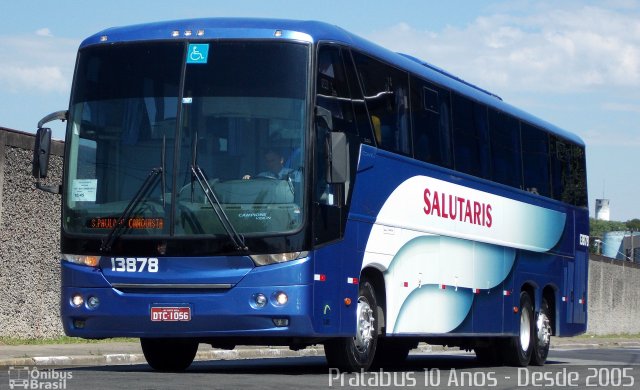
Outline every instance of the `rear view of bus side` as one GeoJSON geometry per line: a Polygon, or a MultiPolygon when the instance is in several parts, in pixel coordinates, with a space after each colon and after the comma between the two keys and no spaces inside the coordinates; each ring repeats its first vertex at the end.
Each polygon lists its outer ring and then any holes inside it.
{"type": "MultiPolygon", "coordinates": [[[[62,199],[62,319],[67,335],[88,338],[139,337],[149,365],[159,370],[187,369],[201,343],[227,349],[240,345],[287,345],[294,349],[322,343],[330,366],[350,371],[397,364],[421,341],[475,350],[478,360],[490,364],[543,365],[553,336],[573,336],[586,331],[588,240],[585,147],[580,138],[504,103],[501,98],[418,59],[386,50],[334,26],[316,22],[252,19],[197,19],[109,29],[87,39],[80,47],[69,109],[44,119],[68,119],[62,199]]],[[[33,167],[37,177],[46,177],[46,146],[51,131],[40,129],[33,167]]]]}

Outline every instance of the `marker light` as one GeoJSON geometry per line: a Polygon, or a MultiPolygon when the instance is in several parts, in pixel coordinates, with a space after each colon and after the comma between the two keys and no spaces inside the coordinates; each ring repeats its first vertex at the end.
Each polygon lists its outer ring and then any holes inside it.
{"type": "Polygon", "coordinates": [[[69,262],[76,264],[88,266],[93,267],[97,267],[99,263],[100,257],[98,256],[76,255],[66,254],[62,254],[62,259],[69,262]]]}
{"type": "Polygon", "coordinates": [[[76,294],[72,296],[71,302],[72,306],[73,306],[77,308],[81,306],[84,302],[84,301],[83,297],[79,294],[76,294]]]}
{"type": "Polygon", "coordinates": [[[108,36],[106,35],[104,35],[100,37],[100,42],[106,42],[108,40],[108,36]]]}
{"type": "Polygon", "coordinates": [[[187,37],[192,35],[192,30],[185,30],[184,32],[184,36],[188,36],[187,37]]]}
{"type": "Polygon", "coordinates": [[[288,301],[288,297],[286,293],[282,292],[277,292],[275,295],[275,301],[278,306],[282,306],[286,304],[288,301]]]}
{"type": "Polygon", "coordinates": [[[172,37],[178,37],[180,34],[181,33],[177,30],[173,30],[171,34],[172,37]]]}
{"type": "Polygon", "coordinates": [[[197,36],[203,36],[204,34],[204,30],[202,29],[198,30],[197,31],[197,36]]]}
{"type": "Polygon", "coordinates": [[[275,37],[281,37],[283,33],[282,30],[276,30],[274,34],[275,37]]]}

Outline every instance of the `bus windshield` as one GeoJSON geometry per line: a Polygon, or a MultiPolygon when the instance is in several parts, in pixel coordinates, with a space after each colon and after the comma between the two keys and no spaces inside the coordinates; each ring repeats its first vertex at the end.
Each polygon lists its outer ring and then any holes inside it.
{"type": "Polygon", "coordinates": [[[303,219],[302,206],[305,175],[303,152],[305,141],[309,48],[304,44],[260,41],[200,41],[196,44],[185,42],[132,43],[89,47],[80,51],[72,96],[69,126],[63,226],[68,233],[106,234],[115,227],[127,207],[134,208],[123,222],[125,235],[189,236],[194,235],[227,235],[227,230],[220,218],[220,210],[239,233],[245,235],[281,234],[299,229],[303,219]],[[152,181],[146,180],[152,172],[157,175],[152,181]],[[205,183],[194,172],[201,172],[205,183]]]}

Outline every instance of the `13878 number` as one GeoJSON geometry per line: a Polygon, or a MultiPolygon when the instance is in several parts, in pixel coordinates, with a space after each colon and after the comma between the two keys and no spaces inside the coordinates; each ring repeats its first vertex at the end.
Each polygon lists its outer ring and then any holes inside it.
{"type": "Polygon", "coordinates": [[[116,272],[143,272],[145,271],[154,273],[158,271],[158,258],[133,258],[115,257],[111,257],[111,271],[116,272]]]}

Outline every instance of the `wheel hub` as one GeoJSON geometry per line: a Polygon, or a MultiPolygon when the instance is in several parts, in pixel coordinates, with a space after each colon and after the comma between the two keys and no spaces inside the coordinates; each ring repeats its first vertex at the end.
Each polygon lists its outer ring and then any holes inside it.
{"type": "Polygon", "coordinates": [[[358,351],[362,353],[368,351],[373,338],[375,322],[373,311],[367,301],[363,296],[358,299],[357,318],[358,329],[356,333],[355,344],[358,351]]]}
{"type": "Polygon", "coordinates": [[[520,323],[520,344],[523,351],[527,351],[529,348],[531,333],[531,329],[530,316],[529,309],[526,307],[521,310],[520,323]]]}
{"type": "Polygon", "coordinates": [[[550,343],[551,331],[550,322],[548,317],[545,313],[541,312],[538,316],[536,323],[537,341],[539,348],[546,348],[550,343]]]}

